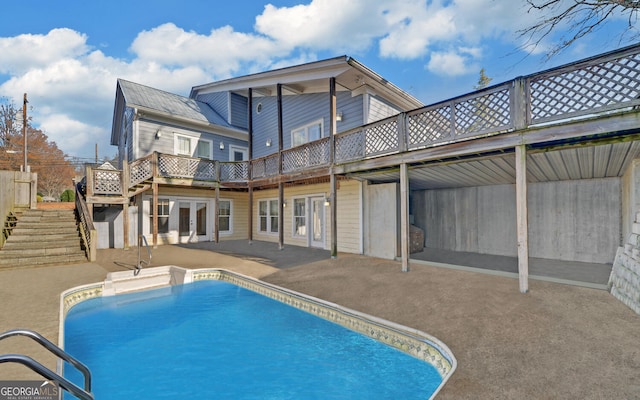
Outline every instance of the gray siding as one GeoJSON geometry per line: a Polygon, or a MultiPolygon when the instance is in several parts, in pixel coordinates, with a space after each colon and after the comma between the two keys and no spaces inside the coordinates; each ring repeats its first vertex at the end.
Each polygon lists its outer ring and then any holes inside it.
{"type": "MultiPolygon", "coordinates": [[[[329,97],[327,93],[320,93],[316,94],[305,94],[293,96],[283,96],[283,149],[291,148],[291,131],[297,128],[321,119],[323,124],[323,137],[328,137],[330,128],[329,123],[329,97]]],[[[276,152],[278,148],[278,132],[277,99],[274,95],[270,97],[256,97],[253,101],[253,158],[262,157],[276,152]],[[256,108],[258,104],[262,104],[262,111],[258,115],[256,108]],[[266,141],[271,138],[272,146],[267,148],[266,141]]],[[[337,109],[343,113],[343,121],[337,123],[337,131],[341,132],[363,125],[363,115],[362,96],[352,97],[349,92],[338,92],[337,97],[337,109]]]]}
{"type": "MultiPolygon", "coordinates": [[[[138,158],[144,157],[154,152],[169,154],[174,154],[176,135],[180,135],[203,139],[212,141],[213,153],[212,151],[213,159],[223,161],[229,161],[229,151],[230,145],[234,145],[242,147],[247,147],[246,141],[212,133],[208,133],[177,127],[161,125],[151,121],[140,120],[138,134],[138,158]],[[224,151],[219,148],[220,142],[223,142],[225,146],[224,151]],[[161,136],[156,139],[156,133],[160,128],[161,136]]],[[[195,148],[191,150],[195,151],[195,148]]]]}
{"type": "MultiPolygon", "coordinates": [[[[529,249],[531,257],[597,263],[611,263],[620,244],[621,218],[621,178],[608,178],[590,180],[531,183],[528,189],[529,249]]],[[[425,243],[427,247],[458,251],[511,256],[517,256],[515,187],[511,185],[500,185],[412,192],[412,210],[416,225],[425,230],[425,243]]]]}
{"type": "Polygon", "coordinates": [[[372,123],[400,113],[399,109],[382,99],[376,96],[369,96],[369,110],[367,123],[372,123]]]}
{"type": "Polygon", "coordinates": [[[248,114],[247,112],[248,102],[246,97],[233,93],[231,93],[230,97],[231,113],[231,117],[229,123],[234,126],[244,129],[248,129],[248,114]]]}
{"type": "Polygon", "coordinates": [[[196,100],[206,103],[216,112],[226,120],[228,119],[229,113],[229,101],[228,92],[222,92],[218,93],[210,93],[202,95],[197,96],[196,100]]]}

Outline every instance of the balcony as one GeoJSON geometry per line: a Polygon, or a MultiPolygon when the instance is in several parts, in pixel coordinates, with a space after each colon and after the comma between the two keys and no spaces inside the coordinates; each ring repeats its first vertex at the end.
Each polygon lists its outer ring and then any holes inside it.
{"type": "MultiPolygon", "coordinates": [[[[467,141],[519,132],[525,137],[530,131],[561,126],[584,120],[604,120],[609,116],[617,114],[624,123],[611,127],[610,131],[640,128],[637,118],[623,118],[635,115],[640,104],[640,45],[636,45],[568,65],[520,78],[392,117],[293,148],[249,161],[235,162],[224,162],[156,153],[133,162],[120,171],[93,169],[88,175],[88,194],[99,196],[123,196],[128,198],[152,182],[167,184],[209,187],[247,187],[249,183],[268,182],[282,176],[328,175],[330,167],[351,164],[397,154],[403,154],[467,141]]],[[[599,125],[617,123],[608,120],[599,125]]]]}

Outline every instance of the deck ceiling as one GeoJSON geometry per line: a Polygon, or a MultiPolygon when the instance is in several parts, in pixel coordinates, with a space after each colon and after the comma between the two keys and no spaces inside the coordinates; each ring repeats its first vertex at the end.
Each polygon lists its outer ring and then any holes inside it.
{"type": "MultiPolygon", "coordinates": [[[[633,159],[640,156],[640,141],[626,142],[531,153],[527,155],[527,180],[532,183],[540,182],[617,177],[622,176],[633,159]]],[[[501,155],[460,161],[452,161],[421,166],[409,166],[410,190],[422,190],[508,184],[514,184],[516,175],[514,153],[506,153],[501,155]]],[[[388,170],[375,171],[353,174],[353,177],[367,180],[373,183],[399,182],[400,178],[399,168],[388,170]]]]}

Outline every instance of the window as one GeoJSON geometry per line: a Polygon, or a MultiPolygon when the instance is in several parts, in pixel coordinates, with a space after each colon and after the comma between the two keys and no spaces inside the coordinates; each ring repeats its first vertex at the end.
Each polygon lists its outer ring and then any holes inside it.
{"type": "Polygon", "coordinates": [[[211,143],[212,142],[200,139],[197,142],[196,153],[196,157],[201,158],[211,159],[211,143]]]}
{"type": "Polygon", "coordinates": [[[191,156],[191,143],[190,138],[181,136],[177,136],[177,146],[176,153],[180,155],[184,155],[191,156]]]}
{"type": "MultiPolygon", "coordinates": [[[[169,199],[158,199],[158,203],[156,211],[158,216],[158,233],[169,233],[169,199]]],[[[153,218],[154,206],[152,198],[150,201],[150,231],[153,231],[153,218]]]]}
{"type": "Polygon", "coordinates": [[[310,124],[294,129],[291,134],[292,135],[291,139],[292,147],[298,146],[306,143],[320,139],[322,136],[323,129],[322,128],[322,119],[321,119],[310,124]]]}
{"type": "Polygon", "coordinates": [[[278,200],[260,200],[258,206],[259,204],[259,232],[278,233],[278,223],[279,207],[278,200]]]}
{"type": "Polygon", "coordinates": [[[296,236],[306,237],[306,199],[302,198],[293,200],[293,210],[294,226],[294,230],[293,235],[296,236]]]}
{"type": "Polygon", "coordinates": [[[224,233],[231,233],[231,200],[219,200],[218,205],[219,203],[218,220],[218,228],[219,232],[224,233]]]}
{"type": "Polygon", "coordinates": [[[175,138],[175,154],[208,159],[212,159],[212,141],[195,137],[176,135],[175,138]]]}

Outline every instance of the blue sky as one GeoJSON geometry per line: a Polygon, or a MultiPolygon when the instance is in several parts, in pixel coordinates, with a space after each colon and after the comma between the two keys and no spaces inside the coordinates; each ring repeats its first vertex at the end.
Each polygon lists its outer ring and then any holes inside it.
{"type": "Polygon", "coordinates": [[[192,87],[215,80],[343,55],[350,55],[426,104],[437,102],[472,91],[482,67],[496,83],[632,44],[619,37],[628,21],[621,16],[550,61],[545,61],[546,42],[530,53],[518,50],[524,43],[518,32],[542,16],[528,10],[525,0],[364,0],[262,1],[244,0],[228,1],[186,0],[128,1],[27,0],[3,4],[3,20],[0,26],[0,97],[8,97],[20,107],[23,93],[28,93],[34,125],[40,128],[70,156],[91,158],[98,143],[100,157],[115,155],[116,149],[109,144],[116,80],[122,78],[186,96],[192,87]]]}

